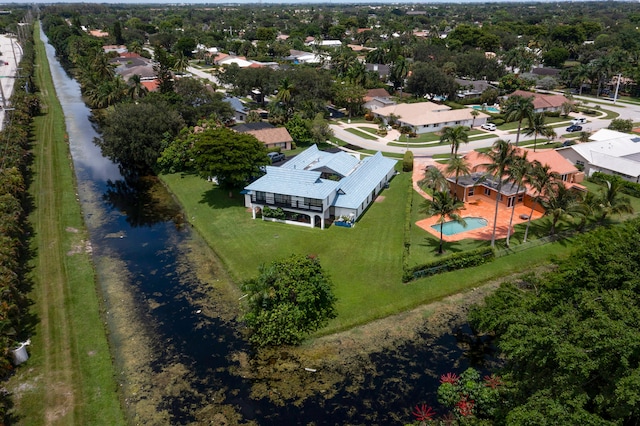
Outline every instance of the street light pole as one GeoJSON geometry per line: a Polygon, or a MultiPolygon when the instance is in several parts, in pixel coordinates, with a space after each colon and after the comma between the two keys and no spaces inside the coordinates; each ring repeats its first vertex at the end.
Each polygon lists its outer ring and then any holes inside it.
{"type": "Polygon", "coordinates": [[[618,77],[615,92],[614,97],[613,104],[616,104],[617,99],[619,90],[620,82],[621,78],[621,74],[618,74],[618,77]]]}

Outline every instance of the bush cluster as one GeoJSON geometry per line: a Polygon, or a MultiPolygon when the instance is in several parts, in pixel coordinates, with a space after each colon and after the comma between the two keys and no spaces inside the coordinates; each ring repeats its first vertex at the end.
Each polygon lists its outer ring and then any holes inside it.
{"type": "Polygon", "coordinates": [[[413,166],[414,156],[412,152],[413,151],[406,151],[403,157],[403,171],[406,172],[412,172],[413,170],[413,166]]]}
{"type": "Polygon", "coordinates": [[[610,175],[600,172],[596,172],[589,178],[589,182],[590,181],[604,186],[606,181],[612,182],[615,181],[621,181],[622,185],[622,192],[628,195],[633,197],[640,198],[640,184],[623,180],[623,179],[617,176],[610,175]]]}
{"type": "Polygon", "coordinates": [[[489,247],[485,247],[463,252],[457,253],[447,257],[438,259],[428,263],[414,266],[410,268],[406,268],[403,274],[403,282],[408,282],[421,277],[428,276],[443,272],[477,266],[493,261],[495,258],[495,253],[493,249],[489,247]]]}

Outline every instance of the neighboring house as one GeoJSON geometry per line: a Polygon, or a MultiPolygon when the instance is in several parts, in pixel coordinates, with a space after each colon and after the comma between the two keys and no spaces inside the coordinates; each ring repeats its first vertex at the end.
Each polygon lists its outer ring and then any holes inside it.
{"type": "Polygon", "coordinates": [[[640,183],[640,136],[615,131],[607,129],[601,129],[589,137],[594,142],[581,143],[567,147],[558,149],[558,153],[572,163],[584,168],[585,176],[591,176],[595,171],[618,176],[627,181],[640,183]]]}
{"type": "Polygon", "coordinates": [[[371,89],[367,92],[363,98],[364,102],[363,106],[368,109],[372,111],[381,108],[394,105],[397,103],[392,100],[390,95],[385,88],[379,88],[377,89],[371,89]]]}
{"type": "Polygon", "coordinates": [[[249,110],[239,98],[233,97],[226,97],[222,100],[230,104],[234,111],[234,117],[235,121],[241,121],[241,122],[245,121],[249,110]]]}
{"type": "Polygon", "coordinates": [[[484,124],[489,117],[486,113],[479,112],[475,118],[472,113],[473,108],[453,109],[445,105],[442,105],[431,102],[422,102],[409,104],[404,103],[380,108],[372,111],[374,115],[381,118],[387,125],[395,116],[395,121],[401,126],[408,126],[417,134],[427,133],[440,131],[447,127],[454,127],[459,125],[471,127],[472,124],[476,126],[484,124]]]}
{"type": "Polygon", "coordinates": [[[151,80],[141,80],[141,84],[146,88],[148,92],[154,92],[159,90],[159,80],[155,79],[151,80]]]}
{"type": "Polygon", "coordinates": [[[309,39],[305,44],[308,46],[315,46],[331,48],[335,48],[340,47],[342,46],[342,42],[339,40],[316,40],[316,39],[312,37],[310,41],[309,39]]]}
{"type": "Polygon", "coordinates": [[[457,93],[458,98],[473,98],[480,97],[485,90],[490,89],[497,89],[497,87],[493,85],[489,82],[485,80],[467,80],[456,78],[455,81],[459,84],[460,88],[457,93]]]}
{"type": "Polygon", "coordinates": [[[374,155],[360,160],[345,152],[332,153],[321,151],[314,145],[279,167],[266,166],[266,174],[246,187],[243,192],[245,196],[245,206],[251,208],[253,218],[266,207],[274,209],[280,208],[287,212],[302,216],[308,220],[304,222],[287,222],[304,226],[325,228],[326,219],[348,217],[354,222],[359,218],[381,190],[387,185],[395,173],[396,161],[385,157],[379,152],[374,155]]]}
{"type": "Polygon", "coordinates": [[[368,63],[364,65],[367,72],[374,72],[378,74],[380,79],[382,80],[386,80],[390,73],[390,65],[382,64],[374,64],[368,63]]]}
{"type": "Polygon", "coordinates": [[[127,53],[121,53],[119,57],[113,58],[109,62],[114,65],[116,74],[121,75],[124,80],[127,81],[135,74],[139,75],[142,80],[152,80],[156,78],[156,72],[154,69],[152,61],[137,54],[125,52],[127,53]]]}
{"type": "Polygon", "coordinates": [[[571,102],[569,99],[562,95],[546,94],[535,93],[521,90],[517,90],[509,95],[508,97],[516,96],[529,97],[533,97],[534,113],[543,112],[551,112],[560,111],[563,104],[567,102],[571,102]]]}
{"type": "Polygon", "coordinates": [[[128,52],[127,47],[124,45],[103,45],[103,50],[105,53],[116,52],[119,54],[123,54],[127,52],[128,52]]]}
{"type": "Polygon", "coordinates": [[[324,62],[327,62],[331,59],[327,55],[310,52],[296,50],[290,49],[290,55],[283,59],[293,62],[295,64],[316,64],[324,62]]]}
{"type": "Polygon", "coordinates": [[[293,139],[285,127],[274,127],[272,128],[266,128],[255,130],[251,130],[244,132],[252,135],[265,144],[266,148],[269,150],[274,150],[278,149],[283,150],[292,150],[293,139]]]}
{"type": "MultiPolygon", "coordinates": [[[[486,165],[489,161],[488,157],[477,151],[471,151],[464,156],[469,165],[470,174],[459,177],[457,187],[455,181],[455,176],[447,177],[452,192],[461,200],[465,202],[476,202],[479,194],[496,202],[496,197],[500,197],[500,203],[509,208],[516,204],[523,204],[528,207],[534,206],[533,197],[537,194],[530,188],[525,186],[521,187],[510,182],[503,183],[499,196],[497,190],[498,182],[486,175],[486,165]]],[[[537,161],[550,167],[550,171],[557,173],[568,188],[584,192],[585,188],[579,183],[583,181],[584,174],[557,152],[553,150],[544,150],[535,152],[525,148],[517,148],[518,152],[528,151],[527,158],[530,162],[537,161]]],[[[535,203],[535,208],[539,211],[543,211],[539,203],[535,203]]],[[[444,171],[445,165],[439,167],[444,171]]]]}
{"type": "Polygon", "coordinates": [[[109,35],[109,33],[101,30],[90,30],[89,33],[92,36],[101,38],[108,37],[109,35]]]}

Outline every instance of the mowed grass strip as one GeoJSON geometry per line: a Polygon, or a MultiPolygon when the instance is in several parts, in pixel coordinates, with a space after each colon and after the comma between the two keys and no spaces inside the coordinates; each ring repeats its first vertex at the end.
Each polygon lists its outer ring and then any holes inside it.
{"type": "MultiPolygon", "coordinates": [[[[243,197],[237,194],[232,198],[208,182],[195,176],[177,174],[161,176],[184,208],[189,220],[222,260],[236,283],[257,275],[259,266],[294,253],[317,255],[335,284],[334,291],[338,298],[337,308],[338,316],[318,334],[327,334],[342,330],[434,301],[455,293],[479,286],[492,279],[523,271],[548,261],[550,255],[566,253],[570,244],[554,244],[527,250],[498,260],[488,265],[417,280],[407,284],[402,283],[403,230],[405,221],[416,217],[406,218],[406,203],[411,183],[411,173],[402,173],[392,180],[389,189],[383,191],[379,200],[373,203],[352,229],[332,226],[324,230],[253,220],[250,211],[243,206],[243,197]]],[[[414,264],[426,262],[435,258],[438,240],[425,231],[414,229],[412,233],[412,259],[414,264]]],[[[448,250],[455,251],[471,248],[488,242],[463,241],[448,250]]]]}
{"type": "Polygon", "coordinates": [[[39,28],[36,28],[37,76],[44,113],[34,119],[34,172],[30,191],[35,207],[29,219],[35,232],[32,243],[35,254],[32,265],[34,286],[30,296],[33,302],[32,311],[36,323],[30,351],[31,357],[26,364],[19,368],[9,384],[15,404],[14,413],[18,424],[41,425],[115,425],[126,424],[120,404],[106,332],[101,318],[94,271],[91,261],[88,237],[77,198],[70,154],[65,138],[64,116],[55,92],[43,43],[39,39],[39,28]]]}

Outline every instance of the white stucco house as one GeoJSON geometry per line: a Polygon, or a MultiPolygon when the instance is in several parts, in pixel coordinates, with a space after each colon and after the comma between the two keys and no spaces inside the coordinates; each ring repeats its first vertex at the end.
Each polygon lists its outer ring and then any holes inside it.
{"type": "Polygon", "coordinates": [[[413,129],[416,134],[420,134],[440,131],[446,127],[453,127],[461,125],[469,127],[473,126],[479,126],[485,123],[490,116],[480,111],[475,118],[472,113],[473,108],[453,109],[445,105],[442,105],[431,102],[409,103],[398,104],[376,109],[372,111],[373,115],[381,118],[385,123],[389,124],[390,118],[393,115],[400,126],[407,126],[413,129]]]}
{"type": "Polygon", "coordinates": [[[321,151],[314,145],[279,167],[266,166],[266,174],[244,188],[245,206],[251,209],[253,219],[267,207],[271,209],[279,208],[304,220],[299,221],[289,220],[288,223],[311,227],[319,226],[323,230],[327,219],[345,217],[354,222],[359,218],[380,192],[389,182],[395,173],[396,160],[385,157],[379,152],[372,156],[366,157],[361,160],[345,152],[332,153],[321,151]]]}
{"type": "Polygon", "coordinates": [[[584,167],[585,176],[590,176],[595,172],[600,172],[612,175],[616,175],[630,182],[640,183],[640,135],[629,134],[606,129],[601,129],[589,137],[593,142],[581,143],[557,150],[562,156],[576,165],[584,167]]]}

